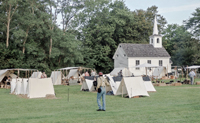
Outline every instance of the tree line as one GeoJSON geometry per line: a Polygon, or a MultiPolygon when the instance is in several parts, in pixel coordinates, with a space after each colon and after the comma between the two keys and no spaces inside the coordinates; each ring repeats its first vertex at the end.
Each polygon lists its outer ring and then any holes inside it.
{"type": "Polygon", "coordinates": [[[0,61],[0,69],[11,68],[32,68],[40,70],[44,70],[49,74],[53,70],[63,67],[76,66],[82,66],[94,68],[98,71],[102,71],[106,74],[112,70],[114,65],[112,57],[119,43],[149,43],[149,36],[152,35],[153,27],[153,21],[156,14],[157,17],[159,33],[163,35],[163,45],[171,56],[174,65],[185,65],[200,64],[199,57],[199,32],[200,8],[196,9],[191,18],[185,21],[183,25],[171,24],[167,25],[166,19],[158,13],[158,7],[152,6],[145,10],[139,9],[141,10],[130,11],[122,0],[117,0],[113,2],[112,0],[100,0],[96,1],[92,0],[0,0],[0,43],[0,50],[1,54],[0,61]]]}

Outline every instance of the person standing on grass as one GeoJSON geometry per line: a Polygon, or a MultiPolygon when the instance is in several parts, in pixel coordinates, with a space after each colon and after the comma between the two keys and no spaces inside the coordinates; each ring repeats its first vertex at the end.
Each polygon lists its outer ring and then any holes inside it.
{"type": "Polygon", "coordinates": [[[103,73],[101,72],[99,72],[99,76],[97,80],[97,91],[98,89],[97,96],[97,102],[99,109],[96,111],[105,111],[106,109],[106,103],[105,99],[106,93],[106,85],[110,85],[107,81],[103,76],[103,73]],[[103,107],[101,104],[101,100],[100,102],[101,98],[102,96],[103,107]],[[101,90],[102,91],[99,90],[100,88],[101,90]]]}
{"type": "Polygon", "coordinates": [[[194,78],[196,75],[193,69],[192,69],[189,74],[191,82],[191,85],[195,84],[194,83],[194,78]]]}

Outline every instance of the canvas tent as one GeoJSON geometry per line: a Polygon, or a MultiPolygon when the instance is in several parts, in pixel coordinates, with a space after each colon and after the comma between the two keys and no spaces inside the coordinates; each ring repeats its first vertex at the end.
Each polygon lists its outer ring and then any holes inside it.
{"type": "Polygon", "coordinates": [[[74,78],[78,78],[79,77],[78,73],[78,69],[71,69],[68,75],[67,74],[67,78],[70,78],[72,75],[74,78]]]}
{"type": "Polygon", "coordinates": [[[128,94],[129,98],[131,98],[135,96],[149,96],[149,95],[144,84],[142,77],[123,77],[123,78],[117,90],[116,95],[127,94],[128,94]]]}
{"type": "Polygon", "coordinates": [[[27,94],[27,93],[28,79],[27,78],[23,78],[21,86],[21,94],[25,94],[23,95],[27,94]]]}
{"type": "Polygon", "coordinates": [[[94,91],[95,90],[93,84],[93,80],[85,79],[85,81],[83,81],[81,88],[81,90],[85,90],[88,89],[90,91],[94,91]]]}
{"type": "Polygon", "coordinates": [[[16,79],[16,86],[14,92],[14,94],[18,95],[21,94],[22,80],[23,79],[16,79]]]}
{"type": "Polygon", "coordinates": [[[62,80],[62,72],[60,71],[54,71],[51,73],[51,78],[54,86],[55,85],[61,85],[61,80],[62,82],[61,78],[62,80]]]}
{"type": "MultiPolygon", "coordinates": [[[[93,82],[95,80],[89,79],[85,79],[85,81],[83,81],[81,88],[81,90],[85,90],[88,89],[91,93],[91,91],[95,91],[95,87],[94,89],[93,82]]],[[[106,84],[106,92],[110,91],[111,89],[112,91],[111,86],[107,86],[106,84]]]]}
{"type": "Polygon", "coordinates": [[[55,96],[54,88],[53,86],[52,79],[50,78],[45,78],[41,79],[35,78],[29,78],[28,86],[27,91],[28,96],[26,97],[33,98],[39,98],[46,97],[46,95],[51,94],[49,95],[53,95],[55,96]]]}
{"type": "Polygon", "coordinates": [[[143,79],[143,81],[147,91],[150,92],[156,92],[156,91],[149,77],[142,77],[143,79]]]}
{"type": "Polygon", "coordinates": [[[116,81],[115,83],[112,77],[107,75],[109,79],[111,89],[112,89],[114,95],[115,95],[117,90],[119,86],[121,81],[116,81]]]}
{"type": "Polygon", "coordinates": [[[126,68],[114,68],[112,72],[109,74],[112,76],[118,76],[118,74],[122,69],[122,75],[125,76],[132,76],[132,73],[126,68]]]}
{"type": "Polygon", "coordinates": [[[14,93],[16,87],[17,81],[17,79],[12,79],[11,84],[11,91],[10,92],[11,94],[14,93]]]}

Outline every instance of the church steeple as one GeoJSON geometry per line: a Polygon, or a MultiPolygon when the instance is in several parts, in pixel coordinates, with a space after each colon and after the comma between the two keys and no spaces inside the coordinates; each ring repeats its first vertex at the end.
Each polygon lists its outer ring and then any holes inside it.
{"type": "Polygon", "coordinates": [[[163,36],[159,35],[158,31],[157,22],[156,16],[155,15],[154,22],[153,33],[154,34],[150,36],[149,44],[151,44],[155,47],[153,48],[162,48],[162,37],[163,36]]]}
{"type": "Polygon", "coordinates": [[[155,14],[154,22],[153,35],[158,35],[158,34],[157,21],[156,16],[155,14]]]}

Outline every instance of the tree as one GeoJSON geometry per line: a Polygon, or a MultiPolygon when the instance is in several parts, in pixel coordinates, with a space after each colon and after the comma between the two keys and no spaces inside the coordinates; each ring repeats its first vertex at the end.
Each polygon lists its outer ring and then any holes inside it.
{"type": "Polygon", "coordinates": [[[14,29],[15,27],[14,25],[11,29],[11,25],[10,25],[14,15],[15,14],[18,7],[18,4],[19,0],[0,0],[1,6],[0,5],[1,9],[0,7],[1,11],[2,9],[1,14],[1,18],[0,20],[5,24],[6,28],[6,47],[10,46],[9,45],[10,30],[14,29]]]}
{"type": "Polygon", "coordinates": [[[194,13],[192,13],[192,16],[194,16],[188,19],[189,20],[184,21],[185,27],[190,30],[191,30],[191,31],[195,36],[199,38],[200,34],[200,8],[196,8],[194,13]]]}

